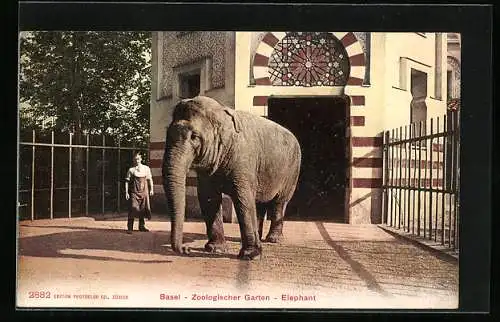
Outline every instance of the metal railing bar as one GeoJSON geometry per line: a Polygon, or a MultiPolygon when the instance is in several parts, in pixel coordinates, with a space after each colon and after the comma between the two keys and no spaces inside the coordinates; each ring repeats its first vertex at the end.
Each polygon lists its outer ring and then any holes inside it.
{"type": "MultiPolygon", "coordinates": [[[[417,168],[416,164],[413,168],[413,177],[411,183],[416,189],[412,190],[412,220],[412,234],[416,233],[415,232],[415,221],[416,213],[415,208],[416,204],[415,199],[416,193],[415,193],[418,188],[418,187],[415,182],[415,180],[417,176],[416,170],[417,168]]],[[[416,123],[413,123],[412,126],[414,135],[417,135],[416,130],[416,123]]],[[[415,158],[412,154],[412,160],[415,160],[414,163],[417,163],[416,162],[416,155],[415,158]]],[[[420,168],[421,166],[419,163],[418,168],[420,172],[420,168]]],[[[416,141],[419,142],[421,141],[416,141]]]]}
{"type": "MultiPolygon", "coordinates": [[[[53,203],[54,195],[54,148],[52,145],[51,150],[51,163],[50,192],[50,219],[53,219],[53,213],[54,207],[53,203]]],[[[54,133],[52,130],[51,135],[51,141],[53,145],[54,143],[54,133]]]]}
{"type": "MultiPolygon", "coordinates": [[[[451,189],[452,175],[453,171],[449,167],[451,166],[450,162],[453,158],[452,151],[452,135],[448,135],[446,145],[448,147],[447,158],[446,157],[447,163],[446,165],[447,169],[447,179],[450,181],[446,183],[448,188],[448,185],[451,189]]],[[[448,196],[449,211],[448,224],[450,228],[449,232],[448,241],[449,241],[448,245],[451,249],[452,245],[452,219],[455,215],[453,211],[452,196],[451,192],[448,196]]],[[[448,120],[447,128],[454,128],[453,115],[452,113],[451,116],[448,120]]]]}
{"type": "MultiPolygon", "coordinates": [[[[426,238],[427,226],[427,201],[428,195],[427,186],[428,174],[427,170],[428,168],[427,163],[424,169],[424,187],[421,187],[421,191],[425,192],[424,193],[423,210],[423,237],[426,238]]],[[[428,139],[426,138],[422,138],[423,142],[424,140],[426,147],[428,139]]],[[[427,147],[425,151],[426,153],[426,163],[427,161],[427,155],[428,157],[427,151],[427,147]]],[[[425,130],[427,133],[427,127],[426,125],[425,130]]],[[[431,164],[431,172],[432,170],[432,162],[431,164]]]]}
{"type": "Polygon", "coordinates": [[[73,135],[71,132],[69,135],[70,148],[69,146],[69,165],[68,176],[69,180],[68,199],[68,218],[72,218],[72,206],[71,202],[72,196],[72,188],[71,190],[72,184],[72,146],[71,148],[73,135]]]}
{"type": "MultiPolygon", "coordinates": [[[[104,187],[105,181],[105,165],[104,167],[105,161],[105,149],[102,149],[102,160],[103,164],[102,169],[101,175],[102,173],[101,182],[102,182],[101,201],[102,212],[104,215],[105,201],[105,185],[104,187]]],[[[102,139],[102,145],[105,146],[105,137],[103,134],[102,139]]]]}
{"type": "MultiPolygon", "coordinates": [[[[395,226],[395,212],[396,206],[395,201],[399,202],[394,195],[394,189],[390,189],[391,201],[391,226],[395,226]]],[[[392,184],[394,179],[394,152],[394,147],[390,146],[387,146],[387,147],[391,153],[391,179],[390,184],[392,184]]],[[[391,130],[392,137],[394,137],[394,130],[391,130]]]]}
{"type": "MultiPolygon", "coordinates": [[[[121,184],[121,180],[117,180],[117,211],[120,212],[120,200],[121,184]]],[[[118,165],[119,165],[117,170],[118,172],[118,178],[121,178],[121,160],[120,149],[118,149],[117,153],[118,165]]],[[[119,136],[118,141],[118,148],[120,147],[121,143],[121,139],[119,136]]]]}
{"type": "MultiPolygon", "coordinates": [[[[437,193],[449,193],[453,194],[457,192],[447,189],[440,190],[442,189],[428,188],[420,188],[421,191],[437,193]]],[[[401,188],[401,189],[406,191],[408,190],[412,191],[414,190],[416,191],[420,189],[417,187],[403,187],[396,185],[383,185],[382,188],[401,188]]]]}
{"type": "MultiPolygon", "coordinates": [[[[430,147],[431,151],[430,156],[430,160],[431,168],[429,172],[429,177],[430,175],[429,182],[430,182],[429,186],[432,190],[433,184],[433,180],[432,169],[433,171],[432,164],[433,159],[432,146],[434,137],[432,136],[434,127],[433,124],[433,119],[431,119],[431,127],[430,131],[431,135],[430,140],[430,147]]],[[[433,230],[432,223],[432,218],[433,218],[432,214],[433,206],[432,208],[433,195],[433,191],[430,191],[429,202],[429,236],[432,240],[432,234],[433,230]]]]}
{"type": "Polygon", "coordinates": [[[456,243],[455,248],[459,250],[460,244],[460,225],[459,220],[460,213],[459,209],[460,189],[460,178],[459,174],[460,164],[460,148],[459,150],[460,142],[460,130],[458,122],[459,115],[457,112],[455,126],[456,132],[454,136],[455,156],[454,166],[453,167],[455,175],[455,179],[453,181],[454,186],[456,191],[454,204],[455,208],[456,218],[456,239],[455,237],[456,243]]]}
{"type": "Polygon", "coordinates": [[[118,150],[116,149],[125,150],[130,150],[132,151],[139,150],[144,152],[147,151],[147,148],[131,147],[122,147],[110,146],[80,145],[82,144],[76,145],[62,144],[54,143],[56,144],[46,143],[24,142],[19,142],[20,145],[31,146],[40,146],[51,147],[70,148],[68,147],[77,148],[86,148],[99,149],[103,149],[118,150]]]}
{"type": "MultiPolygon", "coordinates": [[[[441,212],[442,216],[441,221],[441,225],[442,233],[441,237],[442,241],[442,245],[445,245],[446,241],[445,240],[445,217],[446,219],[445,210],[445,193],[441,193],[441,212]]],[[[443,186],[447,185],[446,184],[446,164],[445,166],[446,158],[446,137],[445,135],[442,139],[443,147],[444,147],[442,156],[443,160],[442,174],[443,182],[443,186]]],[[[443,118],[443,128],[446,129],[447,120],[445,115],[443,118]]]]}
{"type": "MultiPolygon", "coordinates": [[[[421,236],[420,235],[421,224],[420,226],[421,218],[420,214],[421,210],[421,176],[422,168],[421,170],[422,152],[421,154],[422,149],[419,149],[418,156],[419,154],[419,160],[418,158],[419,163],[418,180],[418,186],[417,184],[418,191],[417,196],[418,200],[417,205],[417,236],[421,236]]],[[[422,122],[419,122],[419,135],[423,134],[422,133],[422,122]]],[[[420,137],[419,144],[420,142],[421,144],[422,140],[420,137]]]]}
{"type": "Polygon", "coordinates": [[[86,146],[87,144],[86,151],[86,167],[85,178],[85,197],[86,195],[85,202],[85,212],[88,217],[89,205],[89,158],[89,152],[90,154],[89,147],[89,136],[87,133],[86,138],[86,146]]]}
{"type": "MultiPolygon", "coordinates": [[[[35,188],[35,192],[48,191],[50,191],[50,188],[35,188]]],[[[21,193],[25,193],[30,192],[33,190],[29,189],[23,189],[18,191],[21,193]]],[[[72,187],[72,190],[84,190],[85,188],[86,187],[82,187],[76,186],[78,187],[72,187]]],[[[57,187],[59,188],[54,188],[54,190],[67,190],[70,188],[68,187],[57,187]]],[[[89,186],[89,190],[101,189],[97,186],[89,186]]],[[[114,186],[114,184],[110,183],[109,184],[105,184],[105,187],[109,189],[110,188],[114,186]]]]}
{"type": "MultiPolygon", "coordinates": [[[[400,147],[399,152],[399,187],[403,187],[402,186],[402,166],[401,162],[402,158],[402,150],[400,147]]],[[[402,192],[401,188],[398,189],[399,194],[399,198],[398,217],[398,229],[402,228],[401,227],[401,192],[402,192]]],[[[401,140],[402,136],[402,127],[400,127],[399,130],[399,136],[398,136],[401,140]]]]}
{"type": "MultiPolygon", "coordinates": [[[[406,143],[405,144],[405,150],[407,154],[407,157],[406,157],[408,165],[407,167],[406,182],[407,187],[410,188],[411,186],[411,159],[412,159],[411,155],[412,151],[411,149],[410,142],[406,143]]],[[[411,205],[411,193],[410,189],[407,189],[407,200],[405,200],[407,208],[406,220],[407,224],[407,231],[409,234],[410,230],[410,221],[411,213],[410,209],[411,205]]],[[[411,137],[411,125],[407,126],[405,126],[405,139],[406,137],[406,128],[408,128],[408,139],[412,138],[411,137]]]]}
{"type": "MultiPolygon", "coordinates": [[[[35,152],[35,147],[33,144],[32,149],[32,158],[31,179],[31,220],[35,220],[35,198],[34,194],[35,188],[35,159],[36,161],[35,152]]],[[[35,130],[33,130],[32,133],[32,141],[35,142],[35,130]]]]}
{"type": "MultiPolygon", "coordinates": [[[[414,143],[422,139],[424,140],[437,138],[445,136],[449,134],[449,132],[445,131],[446,132],[435,133],[427,135],[417,138],[409,138],[401,139],[396,141],[392,141],[387,144],[388,146],[401,144],[408,143],[414,143]]],[[[415,147],[418,148],[418,146],[415,147]]]]}
{"type": "MultiPolygon", "coordinates": [[[[438,200],[439,202],[439,195],[440,194],[436,193],[435,212],[434,230],[435,234],[434,235],[434,241],[437,242],[438,221],[439,205],[438,200]]],[[[436,122],[436,131],[439,132],[439,117],[437,117],[436,122]]],[[[439,181],[439,166],[436,170],[436,176],[439,181]]],[[[437,153],[437,161],[439,165],[439,161],[440,153],[437,153]]],[[[439,138],[436,138],[437,142],[438,146],[440,142],[439,138]]]]}

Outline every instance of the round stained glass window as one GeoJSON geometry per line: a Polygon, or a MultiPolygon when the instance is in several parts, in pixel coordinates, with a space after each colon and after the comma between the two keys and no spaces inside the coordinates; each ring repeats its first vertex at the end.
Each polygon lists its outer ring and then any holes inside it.
{"type": "Polygon", "coordinates": [[[272,54],[270,57],[268,65],[271,83],[280,86],[346,86],[349,75],[349,59],[346,51],[341,42],[328,32],[290,32],[276,45],[272,54]]]}

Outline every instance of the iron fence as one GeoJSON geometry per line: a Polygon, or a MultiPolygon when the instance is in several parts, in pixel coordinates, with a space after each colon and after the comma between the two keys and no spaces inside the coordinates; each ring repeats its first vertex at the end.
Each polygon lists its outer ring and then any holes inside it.
{"type": "Polygon", "coordinates": [[[383,194],[383,223],[395,229],[419,238],[435,242],[445,248],[458,252],[459,246],[459,172],[460,168],[459,161],[460,144],[459,136],[458,112],[449,112],[446,116],[434,118],[428,123],[423,122],[402,127],[385,132],[383,148],[384,177],[383,194]]]}
{"type": "Polygon", "coordinates": [[[19,144],[18,191],[18,216],[20,220],[31,219],[67,218],[114,212],[120,212],[126,209],[123,182],[127,169],[131,166],[133,153],[141,151],[146,163],[148,157],[146,148],[131,146],[117,138],[107,135],[76,135],[72,133],[21,131],[19,144]]]}

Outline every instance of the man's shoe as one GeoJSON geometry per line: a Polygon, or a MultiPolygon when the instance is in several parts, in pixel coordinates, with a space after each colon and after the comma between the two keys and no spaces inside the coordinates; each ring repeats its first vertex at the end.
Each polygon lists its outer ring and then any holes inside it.
{"type": "Polygon", "coordinates": [[[127,230],[126,232],[127,234],[131,234],[134,232],[131,230],[127,230]]]}
{"type": "Polygon", "coordinates": [[[149,232],[149,230],[147,228],[143,227],[139,228],[139,231],[144,232],[149,232]]]}

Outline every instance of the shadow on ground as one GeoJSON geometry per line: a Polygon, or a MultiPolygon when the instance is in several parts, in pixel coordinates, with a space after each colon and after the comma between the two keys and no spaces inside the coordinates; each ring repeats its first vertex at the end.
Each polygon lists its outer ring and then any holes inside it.
{"type": "MultiPolygon", "coordinates": [[[[70,229],[75,231],[56,232],[48,234],[20,238],[18,243],[19,255],[24,256],[86,259],[107,260],[133,262],[161,263],[172,262],[168,260],[143,260],[101,256],[94,256],[82,254],[68,254],[63,251],[68,249],[75,250],[99,250],[142,254],[147,255],[176,256],[182,256],[173,252],[170,245],[170,231],[162,231],[140,232],[136,231],[132,234],[128,234],[122,229],[94,228],[78,226],[61,226],[63,225],[51,226],[44,225],[42,226],[30,225],[30,227],[61,229],[70,229]]],[[[217,257],[236,258],[236,255],[226,254],[215,254],[204,252],[203,248],[192,248],[192,253],[188,256],[193,257],[217,257]]],[[[184,243],[191,243],[198,240],[206,241],[208,237],[204,234],[183,232],[184,243]]],[[[239,238],[226,237],[226,241],[231,242],[240,242],[239,238]]]]}

